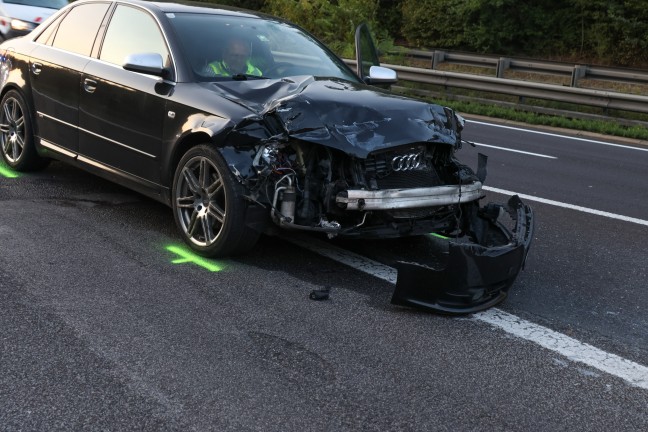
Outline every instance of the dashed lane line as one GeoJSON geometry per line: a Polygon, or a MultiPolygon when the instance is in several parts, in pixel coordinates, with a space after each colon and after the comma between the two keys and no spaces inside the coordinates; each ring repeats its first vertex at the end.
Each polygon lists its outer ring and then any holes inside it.
{"type": "Polygon", "coordinates": [[[594,209],[570,204],[529,195],[492,187],[484,186],[481,188],[485,190],[510,196],[511,195],[517,195],[524,200],[533,201],[573,210],[623,221],[648,226],[648,220],[641,219],[617,214],[594,209]]]}
{"type": "Polygon", "coordinates": [[[471,143],[479,147],[484,147],[491,148],[517,153],[538,157],[552,159],[558,159],[557,157],[543,154],[524,151],[509,148],[481,143],[475,142],[471,143]]]}
{"type": "Polygon", "coordinates": [[[473,120],[468,120],[468,122],[488,126],[500,128],[525,132],[529,133],[554,137],[596,144],[639,151],[648,152],[648,148],[625,145],[612,143],[604,141],[558,134],[522,128],[484,122],[473,120]]]}

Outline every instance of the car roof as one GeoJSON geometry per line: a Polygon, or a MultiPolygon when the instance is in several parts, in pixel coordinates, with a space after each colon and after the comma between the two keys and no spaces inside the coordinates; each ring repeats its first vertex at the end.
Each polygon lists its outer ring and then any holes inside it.
{"type": "Polygon", "coordinates": [[[211,3],[187,1],[156,1],[130,0],[114,0],[120,3],[128,3],[142,6],[152,10],[157,8],[161,13],[188,12],[192,12],[216,14],[236,16],[244,16],[264,18],[276,18],[262,13],[235,7],[222,5],[211,3]]]}

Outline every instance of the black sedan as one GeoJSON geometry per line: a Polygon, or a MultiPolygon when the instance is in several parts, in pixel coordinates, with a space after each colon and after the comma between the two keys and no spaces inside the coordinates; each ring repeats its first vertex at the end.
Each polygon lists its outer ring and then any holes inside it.
{"type": "Polygon", "coordinates": [[[17,170],[43,169],[51,158],[68,162],[170,205],[184,240],[197,252],[210,257],[242,253],[253,247],[260,234],[270,227],[323,233],[329,237],[388,238],[436,233],[446,238],[448,266],[440,271],[413,263],[402,263],[394,303],[416,305],[448,312],[471,312],[502,301],[525,260],[533,229],[532,211],[514,196],[506,205],[479,206],[486,169],[486,157],[481,158],[477,174],[453,157],[462,144],[463,119],[449,108],[399,96],[383,88],[396,81],[396,72],[379,66],[372,41],[365,25],[356,32],[358,74],[305,31],[280,19],[243,10],[130,0],[111,1],[83,0],[68,5],[28,35],[0,44],[0,149],[6,164],[17,170]]]}

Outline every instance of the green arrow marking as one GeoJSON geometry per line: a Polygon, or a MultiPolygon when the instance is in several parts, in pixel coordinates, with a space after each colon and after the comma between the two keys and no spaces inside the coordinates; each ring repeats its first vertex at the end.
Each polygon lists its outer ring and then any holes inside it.
{"type": "Polygon", "coordinates": [[[165,247],[166,250],[179,256],[180,257],[170,261],[174,264],[192,263],[204,268],[212,272],[216,272],[221,271],[223,267],[210,260],[204,258],[184,248],[172,245],[170,245],[165,247]]]}

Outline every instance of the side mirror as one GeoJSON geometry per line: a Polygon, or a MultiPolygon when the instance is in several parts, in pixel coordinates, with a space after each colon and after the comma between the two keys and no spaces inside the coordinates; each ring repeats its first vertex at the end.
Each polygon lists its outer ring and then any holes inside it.
{"type": "Polygon", "coordinates": [[[380,84],[387,85],[395,84],[398,79],[397,72],[392,69],[379,66],[371,66],[369,70],[369,76],[368,83],[374,85],[380,84]]]}
{"type": "Polygon", "coordinates": [[[163,77],[165,70],[162,56],[158,53],[138,53],[136,54],[132,54],[127,56],[124,61],[123,68],[130,71],[163,77]]]}
{"type": "Polygon", "coordinates": [[[398,78],[397,74],[394,70],[382,67],[380,65],[379,57],[368,27],[365,22],[357,26],[355,37],[357,73],[360,78],[367,84],[383,88],[389,88],[389,86],[396,83],[398,78]]]}

